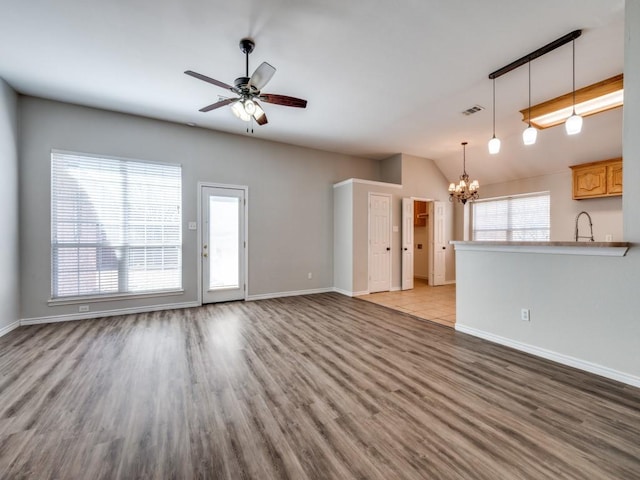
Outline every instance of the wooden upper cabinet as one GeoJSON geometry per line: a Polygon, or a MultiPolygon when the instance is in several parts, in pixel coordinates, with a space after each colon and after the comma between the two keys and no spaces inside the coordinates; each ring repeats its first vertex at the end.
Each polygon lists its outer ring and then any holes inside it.
{"type": "Polygon", "coordinates": [[[593,198],[622,195],[622,158],[616,158],[607,160],[572,166],[571,167],[573,175],[573,199],[580,199],[593,198]]]}

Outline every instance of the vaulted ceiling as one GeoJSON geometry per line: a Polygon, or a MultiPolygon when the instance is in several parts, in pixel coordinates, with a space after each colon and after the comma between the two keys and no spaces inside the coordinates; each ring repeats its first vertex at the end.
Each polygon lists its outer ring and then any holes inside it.
{"type": "MultiPolygon", "coordinates": [[[[244,73],[244,58],[237,44],[242,37],[252,37],[257,45],[250,59],[250,71],[266,60],[278,70],[264,91],[305,98],[309,102],[306,110],[264,104],[270,124],[255,129],[254,137],[378,159],[400,152],[433,159],[450,180],[457,178],[461,168],[461,141],[468,141],[467,170],[483,184],[562,171],[569,165],[621,155],[622,109],[587,118],[581,135],[567,138],[561,126],[541,131],[536,145],[524,148],[520,136],[524,126],[518,111],[527,105],[527,67],[516,70],[496,80],[496,129],[503,143],[501,154],[489,156],[485,145],[491,135],[491,72],[573,30],[584,29],[576,44],[576,82],[578,88],[623,72],[624,0],[483,0],[395,0],[239,0],[224,2],[217,0],[115,0],[105,1],[55,0],[0,0],[0,76],[20,93],[145,116],[245,135],[245,124],[233,116],[228,108],[201,114],[198,109],[217,100],[226,91],[182,74],[188,68],[229,83],[244,73]],[[461,112],[477,104],[487,109],[466,117],[461,112]]],[[[571,91],[571,45],[567,45],[531,62],[533,104],[571,91]]]]}

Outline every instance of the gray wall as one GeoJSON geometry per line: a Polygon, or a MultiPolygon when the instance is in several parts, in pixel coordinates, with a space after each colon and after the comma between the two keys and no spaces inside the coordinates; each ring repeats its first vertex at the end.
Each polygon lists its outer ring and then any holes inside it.
{"type": "Polygon", "coordinates": [[[0,206],[0,233],[0,298],[0,333],[16,326],[20,318],[19,280],[20,274],[19,270],[18,191],[18,137],[17,96],[7,83],[0,79],[0,206]]]}
{"type": "Polygon", "coordinates": [[[50,150],[58,149],[183,164],[183,296],[109,301],[91,304],[91,312],[197,301],[197,265],[198,259],[196,232],[187,230],[187,222],[197,220],[197,185],[199,181],[249,186],[249,295],[264,295],[307,290],[333,288],[333,184],[350,177],[378,180],[380,162],[260,140],[257,135],[268,137],[268,126],[254,137],[247,135],[234,135],[138,117],[22,96],[18,105],[21,118],[21,148],[20,205],[22,249],[21,262],[22,318],[29,319],[78,313],[78,305],[49,306],[47,302],[50,296],[50,150]],[[307,279],[308,272],[312,272],[313,278],[307,279]]]}
{"type": "Polygon", "coordinates": [[[623,212],[624,240],[634,243],[626,257],[619,258],[554,255],[475,252],[459,252],[457,283],[457,327],[467,328],[540,349],[596,367],[611,376],[622,376],[625,381],[640,386],[640,331],[638,286],[640,282],[640,189],[637,181],[640,176],[640,52],[640,0],[626,0],[624,132],[623,136],[624,182],[623,212]],[[519,319],[521,307],[531,308],[531,322],[523,322],[519,319]]]}

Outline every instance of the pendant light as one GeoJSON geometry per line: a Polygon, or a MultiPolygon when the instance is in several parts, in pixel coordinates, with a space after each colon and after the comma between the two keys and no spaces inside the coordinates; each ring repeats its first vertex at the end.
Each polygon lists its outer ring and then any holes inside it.
{"type": "Polygon", "coordinates": [[[501,144],[500,140],[495,135],[495,78],[493,78],[493,135],[488,144],[488,149],[490,154],[495,154],[499,153],[501,144]]]}
{"type": "Polygon", "coordinates": [[[531,63],[530,59],[528,63],[529,71],[528,77],[529,85],[529,95],[528,126],[523,132],[523,143],[526,145],[531,145],[535,144],[537,136],[537,129],[531,126],[530,118],[531,106],[531,63]]]}
{"type": "Polygon", "coordinates": [[[580,133],[582,127],[583,119],[582,117],[576,114],[575,107],[576,102],[575,101],[576,92],[575,83],[575,39],[572,43],[572,48],[573,52],[572,57],[573,86],[572,90],[573,94],[573,112],[571,116],[566,120],[565,125],[566,132],[568,135],[572,135],[580,133]]]}

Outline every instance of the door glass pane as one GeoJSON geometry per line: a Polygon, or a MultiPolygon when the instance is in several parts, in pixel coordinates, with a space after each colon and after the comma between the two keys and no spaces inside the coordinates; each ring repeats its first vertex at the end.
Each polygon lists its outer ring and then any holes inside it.
{"type": "Polygon", "coordinates": [[[240,199],[235,197],[209,196],[209,203],[209,289],[234,288],[239,288],[239,225],[240,199]]]}

